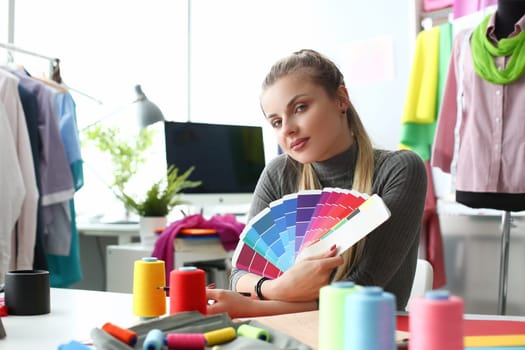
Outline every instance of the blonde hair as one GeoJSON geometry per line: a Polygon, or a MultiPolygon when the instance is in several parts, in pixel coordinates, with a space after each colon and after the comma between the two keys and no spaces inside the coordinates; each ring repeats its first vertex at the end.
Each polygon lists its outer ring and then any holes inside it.
{"type": "MultiPolygon", "coordinates": [[[[333,62],[316,51],[306,49],[294,53],[280,60],[274,64],[263,82],[263,91],[275,83],[278,79],[291,74],[302,73],[311,81],[324,88],[329,96],[336,97],[340,86],[345,86],[343,75],[333,62]]],[[[349,107],[346,112],[350,131],[352,132],[357,149],[357,156],[352,188],[362,193],[371,194],[374,171],[374,152],[371,141],[353,105],[348,101],[349,107]]],[[[344,279],[361,258],[364,248],[365,239],[363,239],[342,254],[344,262],[335,272],[334,280],[344,279]]],[[[298,190],[313,189],[320,189],[321,185],[311,164],[301,164],[298,190]]]]}

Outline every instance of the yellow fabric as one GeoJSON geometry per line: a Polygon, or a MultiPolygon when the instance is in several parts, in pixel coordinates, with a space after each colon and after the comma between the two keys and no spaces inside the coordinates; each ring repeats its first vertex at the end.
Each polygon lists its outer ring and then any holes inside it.
{"type": "Polygon", "coordinates": [[[435,121],[436,115],[437,92],[438,82],[439,38],[439,27],[433,27],[432,29],[421,31],[416,38],[416,45],[413,64],[408,87],[408,91],[404,111],[402,118],[402,123],[431,123],[435,121]]]}
{"type": "Polygon", "coordinates": [[[464,347],[509,347],[520,346],[520,348],[525,345],[525,335],[495,335],[491,336],[464,336],[464,347]]]}

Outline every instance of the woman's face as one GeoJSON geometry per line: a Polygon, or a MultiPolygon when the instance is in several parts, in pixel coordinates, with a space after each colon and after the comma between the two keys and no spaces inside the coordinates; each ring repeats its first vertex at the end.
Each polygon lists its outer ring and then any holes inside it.
{"type": "Polygon", "coordinates": [[[338,97],[334,98],[329,96],[322,87],[296,75],[288,75],[278,80],[264,91],[261,97],[261,104],[264,114],[276,133],[279,144],[283,151],[296,160],[302,163],[309,163],[328,159],[348,149],[353,142],[347,119],[346,112],[349,106],[346,89],[342,86],[340,87],[338,97]]]}

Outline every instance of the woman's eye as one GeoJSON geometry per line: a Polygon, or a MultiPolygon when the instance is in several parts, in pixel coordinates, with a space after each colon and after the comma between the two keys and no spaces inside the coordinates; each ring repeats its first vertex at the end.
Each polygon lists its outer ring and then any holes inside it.
{"type": "Polygon", "coordinates": [[[304,111],[305,109],[306,111],[307,105],[305,104],[301,104],[297,105],[295,109],[295,113],[299,113],[304,111]]]}
{"type": "Polygon", "coordinates": [[[281,126],[282,122],[280,119],[275,119],[274,121],[273,119],[270,123],[273,128],[277,128],[281,126]]]}

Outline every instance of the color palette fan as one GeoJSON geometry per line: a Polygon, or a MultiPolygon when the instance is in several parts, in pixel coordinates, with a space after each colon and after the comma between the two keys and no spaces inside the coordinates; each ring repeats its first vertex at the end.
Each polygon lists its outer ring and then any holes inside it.
{"type": "Polygon", "coordinates": [[[235,267],[270,278],[276,278],[291,267],[295,262],[310,256],[329,250],[331,246],[336,245],[340,254],[352,246],[390,217],[390,212],[380,197],[375,194],[370,196],[353,190],[346,190],[338,188],[325,188],[321,190],[306,190],[287,195],[273,202],[250,220],[241,234],[239,243],[234,253],[232,261],[235,267]]]}

